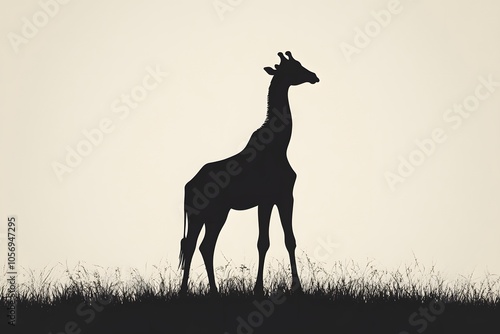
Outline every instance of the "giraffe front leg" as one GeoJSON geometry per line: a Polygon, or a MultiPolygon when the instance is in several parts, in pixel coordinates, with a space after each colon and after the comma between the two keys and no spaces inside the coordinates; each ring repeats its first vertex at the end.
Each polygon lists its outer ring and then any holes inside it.
{"type": "Polygon", "coordinates": [[[270,218],[273,206],[272,204],[266,204],[264,205],[259,205],[258,210],[259,234],[257,245],[258,250],[259,254],[259,259],[258,272],[256,281],[254,289],[254,294],[259,295],[263,295],[263,276],[265,257],[270,245],[269,232],[270,218]]]}
{"type": "Polygon", "coordinates": [[[292,292],[302,292],[302,288],[298,274],[295,255],[296,242],[293,231],[292,226],[293,202],[293,196],[291,195],[282,201],[278,204],[278,208],[280,216],[281,223],[284,231],[285,239],[285,244],[289,255],[291,267],[292,281],[292,292]]]}

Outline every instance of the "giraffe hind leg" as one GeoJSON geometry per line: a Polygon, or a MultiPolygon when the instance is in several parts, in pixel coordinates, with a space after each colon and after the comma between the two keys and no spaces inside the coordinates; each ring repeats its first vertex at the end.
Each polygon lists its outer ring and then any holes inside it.
{"type": "Polygon", "coordinates": [[[201,221],[197,219],[190,219],[188,226],[188,232],[186,237],[182,239],[181,244],[180,263],[184,271],[181,285],[180,294],[183,295],[187,294],[188,281],[191,263],[194,252],[199,234],[203,225],[201,221]]]}
{"type": "Polygon", "coordinates": [[[228,211],[217,217],[206,222],[205,227],[205,235],[199,249],[203,257],[206,269],[210,287],[210,293],[217,293],[218,291],[215,279],[214,270],[214,263],[213,265],[215,247],[217,239],[221,230],[225,223],[227,217],[228,211]]]}

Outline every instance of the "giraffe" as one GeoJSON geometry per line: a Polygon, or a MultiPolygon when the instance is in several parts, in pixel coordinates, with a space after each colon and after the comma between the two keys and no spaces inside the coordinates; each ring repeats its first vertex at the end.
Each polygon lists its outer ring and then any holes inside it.
{"type": "Polygon", "coordinates": [[[265,256],[270,245],[269,234],[270,219],[273,207],[277,207],[285,238],[285,245],[289,255],[294,290],[302,291],[297,269],[295,256],[296,240],[292,229],[293,189],[296,178],[296,174],[290,165],[286,155],[292,131],[292,120],[288,96],[289,87],[308,82],[312,84],[320,82],[316,74],[306,69],[287,51],[288,59],[279,51],[280,64],[275,64],[275,68],[265,66],[264,70],[273,77],[269,87],[267,113],[265,121],[260,128],[253,132],[248,143],[242,151],[226,159],[205,164],[199,171],[185,186],[184,219],[184,235],[181,241],[181,249],[179,257],[179,267],[184,270],[180,292],[181,296],[187,293],[190,265],[201,229],[205,226],[205,235],[199,248],[206,267],[211,294],[218,292],[214,275],[213,258],[217,239],[231,209],[243,210],[258,206],[258,223],[259,233],[257,247],[259,256],[258,271],[254,290],[255,294],[263,294],[263,276],[265,256]]]}

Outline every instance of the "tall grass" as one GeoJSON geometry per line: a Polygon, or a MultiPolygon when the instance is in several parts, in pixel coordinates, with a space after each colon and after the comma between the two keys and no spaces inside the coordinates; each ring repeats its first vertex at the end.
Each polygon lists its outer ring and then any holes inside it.
{"type": "MultiPolygon", "coordinates": [[[[298,259],[304,294],[317,298],[334,301],[349,301],[363,303],[386,302],[424,302],[428,300],[439,300],[445,303],[453,303],[474,306],[491,306],[498,307],[500,303],[500,276],[489,274],[480,280],[475,280],[471,277],[460,277],[453,281],[445,281],[435,267],[426,268],[415,260],[414,263],[392,271],[378,269],[370,261],[362,266],[352,262],[338,262],[328,268],[311,260],[306,254],[298,259]]],[[[134,269],[124,272],[118,268],[104,268],[80,263],[72,268],[61,265],[36,272],[28,269],[22,272],[17,289],[17,303],[40,307],[112,297],[114,303],[122,304],[143,302],[166,301],[177,299],[182,273],[167,263],[153,266],[151,274],[145,275],[134,269]]],[[[256,273],[255,266],[237,265],[226,259],[226,264],[215,269],[221,297],[251,297],[256,273]]],[[[281,261],[273,260],[266,268],[264,285],[266,294],[279,291],[290,294],[290,267],[281,261]]],[[[190,280],[190,297],[203,297],[209,294],[207,279],[205,274],[194,274],[190,280]]],[[[0,287],[0,304],[6,304],[7,285],[4,281],[0,287]]]]}

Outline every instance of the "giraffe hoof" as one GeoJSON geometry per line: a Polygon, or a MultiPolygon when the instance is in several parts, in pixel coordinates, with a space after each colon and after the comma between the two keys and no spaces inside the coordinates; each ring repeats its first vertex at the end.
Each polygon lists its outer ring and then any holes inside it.
{"type": "Polygon", "coordinates": [[[264,296],[264,292],[263,285],[261,284],[257,284],[254,286],[253,293],[256,297],[257,296],[261,297],[264,296]]]}
{"type": "Polygon", "coordinates": [[[253,291],[254,296],[261,297],[265,296],[264,295],[264,292],[262,288],[259,289],[259,288],[255,289],[253,291]]]}
{"type": "Polygon", "coordinates": [[[208,295],[211,297],[218,297],[219,295],[218,289],[214,288],[216,289],[210,289],[208,295]]]}
{"type": "Polygon", "coordinates": [[[303,294],[303,290],[301,284],[298,280],[294,280],[292,283],[292,285],[291,289],[292,293],[297,295],[301,295],[303,294]]]}

